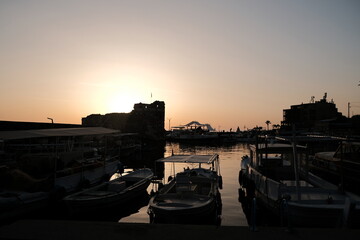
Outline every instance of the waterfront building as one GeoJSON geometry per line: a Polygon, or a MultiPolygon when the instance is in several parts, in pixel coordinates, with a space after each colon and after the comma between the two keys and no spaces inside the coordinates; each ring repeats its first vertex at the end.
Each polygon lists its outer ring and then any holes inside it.
{"type": "Polygon", "coordinates": [[[296,130],[299,130],[309,132],[318,132],[330,134],[347,133],[352,127],[351,121],[340,113],[337,108],[333,100],[327,102],[327,94],[325,93],[324,97],[319,101],[313,101],[313,100],[309,103],[304,103],[297,105],[293,105],[288,109],[283,109],[283,120],[281,124],[282,131],[290,131],[295,124],[296,130]]]}

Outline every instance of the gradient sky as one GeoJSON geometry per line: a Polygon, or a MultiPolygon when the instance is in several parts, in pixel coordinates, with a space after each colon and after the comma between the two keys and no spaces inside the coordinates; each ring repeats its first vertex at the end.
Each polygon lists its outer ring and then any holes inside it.
{"type": "Polygon", "coordinates": [[[164,101],[166,105],[165,126],[182,124],[195,120],[222,129],[251,128],[257,125],[266,127],[265,121],[269,120],[274,124],[281,124],[283,110],[293,105],[310,102],[311,96],[320,101],[326,91],[329,100],[333,99],[341,113],[347,116],[347,106],[350,101],[351,114],[360,114],[360,12],[360,0],[304,0],[300,1],[282,0],[217,0],[183,0],[179,1],[135,0],[68,1],[0,0],[0,120],[48,122],[47,116],[59,123],[81,123],[81,118],[93,113],[130,112],[135,102],[149,103],[156,100],[164,101]]]}

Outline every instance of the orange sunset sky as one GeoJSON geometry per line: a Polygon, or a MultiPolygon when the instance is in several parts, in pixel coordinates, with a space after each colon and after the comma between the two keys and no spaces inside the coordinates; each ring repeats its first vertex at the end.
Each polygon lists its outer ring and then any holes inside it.
{"type": "Polygon", "coordinates": [[[234,0],[216,1],[212,0],[150,1],[143,0],[113,1],[40,1],[36,0],[22,1],[0,0],[0,120],[48,122],[48,116],[58,123],[81,123],[81,118],[93,113],[130,112],[134,103],[149,103],[156,100],[164,101],[166,105],[165,128],[169,127],[169,118],[172,126],[187,123],[193,120],[210,124],[215,128],[225,129],[264,126],[267,119],[274,124],[281,124],[283,110],[293,105],[309,102],[312,96],[319,101],[327,91],[328,100],[333,99],[341,113],[347,116],[349,101],[351,115],[360,114],[360,2],[356,0],[337,1],[333,0],[306,0],[302,1],[268,0],[234,0]]]}

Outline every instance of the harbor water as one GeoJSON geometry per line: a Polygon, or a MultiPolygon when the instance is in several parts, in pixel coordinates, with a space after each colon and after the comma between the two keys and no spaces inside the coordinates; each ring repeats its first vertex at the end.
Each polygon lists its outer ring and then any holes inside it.
{"type": "MultiPolygon", "coordinates": [[[[220,170],[223,180],[223,187],[220,191],[222,200],[221,226],[248,226],[248,223],[242,208],[241,204],[238,200],[238,191],[239,187],[238,176],[240,168],[240,162],[243,155],[249,154],[247,144],[239,143],[228,145],[215,146],[186,144],[178,143],[169,143],[166,144],[164,156],[166,157],[172,154],[193,154],[206,155],[219,154],[220,162],[220,170]]],[[[137,212],[121,218],[118,222],[129,223],[149,223],[149,217],[147,213],[147,204],[136,211],[137,212]]],[[[172,164],[165,164],[164,180],[169,174],[174,171],[172,164]]],[[[150,185],[148,191],[149,193],[155,186],[150,185]]],[[[175,168],[175,171],[181,171],[183,167],[175,168]]]]}

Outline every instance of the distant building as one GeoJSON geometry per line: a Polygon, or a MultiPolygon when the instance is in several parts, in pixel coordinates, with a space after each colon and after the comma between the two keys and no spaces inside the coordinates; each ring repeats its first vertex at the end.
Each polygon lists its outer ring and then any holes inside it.
{"type": "Polygon", "coordinates": [[[122,132],[131,132],[126,130],[127,126],[125,125],[127,124],[130,113],[109,113],[104,115],[98,114],[93,114],[89,115],[86,117],[82,118],[82,126],[91,127],[102,127],[119,130],[122,132]]]}
{"type": "Polygon", "coordinates": [[[319,101],[313,101],[313,100],[309,103],[297,105],[292,105],[290,109],[283,110],[282,130],[290,130],[294,124],[297,130],[312,131],[316,131],[330,133],[342,131],[343,132],[352,127],[351,125],[346,117],[341,114],[336,107],[333,101],[328,102],[326,98],[327,94],[325,93],[324,97],[319,101]]]}
{"type": "Polygon", "coordinates": [[[124,133],[139,133],[141,137],[145,140],[164,140],[165,134],[164,124],[165,116],[165,103],[162,101],[156,101],[150,104],[138,103],[134,105],[134,109],[129,113],[109,113],[104,115],[98,114],[93,114],[86,117],[82,118],[82,125],[88,127],[104,127],[119,130],[124,133]]]}

